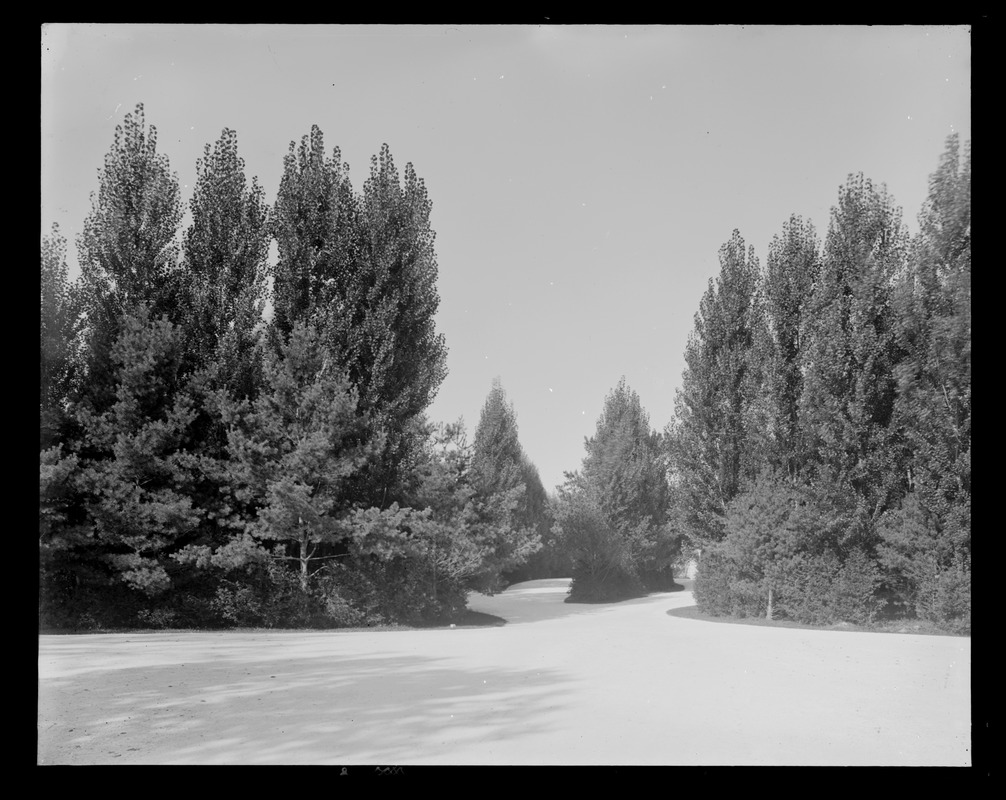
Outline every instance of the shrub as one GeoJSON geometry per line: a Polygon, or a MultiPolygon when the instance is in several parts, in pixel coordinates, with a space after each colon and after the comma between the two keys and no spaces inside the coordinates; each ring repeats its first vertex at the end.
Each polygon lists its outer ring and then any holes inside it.
{"type": "Polygon", "coordinates": [[[716,616],[731,615],[739,616],[757,613],[755,608],[746,605],[743,597],[735,591],[734,566],[718,546],[713,545],[703,550],[700,556],[694,584],[694,594],[698,608],[703,612],[716,616]]]}

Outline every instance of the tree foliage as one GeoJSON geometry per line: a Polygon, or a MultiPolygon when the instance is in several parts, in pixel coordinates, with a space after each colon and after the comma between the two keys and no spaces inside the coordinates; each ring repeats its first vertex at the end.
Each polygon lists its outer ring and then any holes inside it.
{"type": "Polygon", "coordinates": [[[784,225],[781,234],[774,237],[769,247],[761,294],[765,320],[762,329],[762,384],[765,403],[760,429],[766,444],[766,459],[773,468],[783,470],[795,481],[808,456],[800,425],[800,400],[803,394],[804,378],[803,351],[806,343],[801,337],[801,328],[820,268],[819,244],[813,224],[794,215],[784,225]]]}
{"type": "Polygon", "coordinates": [[[674,582],[670,570],[680,544],[669,526],[667,468],[662,438],[650,428],[649,418],[636,393],[627,386],[623,377],[607,397],[593,437],[585,439],[585,455],[580,472],[568,476],[556,510],[556,529],[573,561],[573,596],[591,599],[629,594],[648,588],[668,588],[674,582]]]}
{"type": "Polygon", "coordinates": [[[156,128],[146,126],[142,103],[115,129],[114,142],[99,173],[99,191],[91,196],[92,209],[77,240],[81,275],[81,295],[88,322],[88,379],[86,388],[98,407],[111,400],[112,390],[108,376],[112,347],[118,336],[122,319],[144,303],[153,319],[163,316],[177,323],[183,305],[177,301],[185,289],[177,266],[177,232],[183,216],[177,177],[171,172],[167,156],[158,152],[156,128]]]}
{"type": "Polygon", "coordinates": [[[264,192],[254,177],[249,185],[244,172],[244,161],[238,156],[237,135],[233,130],[225,129],[213,147],[207,144],[202,158],[197,161],[197,176],[190,204],[192,223],[185,233],[182,250],[186,275],[190,287],[187,296],[190,306],[185,312],[189,354],[196,368],[215,367],[216,385],[225,386],[239,398],[253,395],[258,377],[256,348],[266,293],[267,260],[270,240],[264,192]]]}
{"type": "Polygon", "coordinates": [[[357,394],[346,378],[328,363],[317,331],[298,321],[278,352],[271,353],[264,366],[265,383],[255,401],[222,401],[224,420],[227,424],[233,490],[238,500],[252,500],[258,508],[256,519],[249,522],[246,531],[259,541],[284,543],[297,552],[287,557],[297,561],[302,587],[306,589],[313,559],[321,558],[320,546],[340,540],[339,520],[350,511],[344,492],[345,482],[375,459],[381,442],[372,441],[366,418],[357,413],[357,394]]]}
{"type": "Polygon", "coordinates": [[[83,321],[78,292],[69,282],[66,258],[66,240],[60,233],[58,226],[54,225],[49,236],[43,239],[41,251],[40,302],[40,448],[44,450],[53,445],[60,437],[69,402],[80,385],[80,335],[83,321]]]}
{"type": "Polygon", "coordinates": [[[313,320],[325,334],[332,355],[359,393],[360,407],[384,434],[385,448],[378,468],[372,471],[369,485],[357,487],[363,500],[380,504],[397,491],[405,468],[421,439],[419,418],[432,401],[446,374],[446,347],[443,335],[436,332],[434,319],[439,303],[434,233],[429,223],[432,205],[423,182],[409,163],[402,181],[386,144],[372,160],[370,174],[360,195],[354,193],[338,149],[326,158],[322,132],[315,126],[296,148],[291,142],[273,218],[273,227],[279,248],[279,260],[274,271],[275,330],[287,332],[296,320],[313,320]]]}
{"type": "Polygon", "coordinates": [[[720,249],[720,274],[703,296],[685,352],[686,367],[675,403],[677,417],[668,432],[676,474],[685,507],[682,512],[696,547],[722,538],[726,505],[741,489],[744,480],[757,474],[759,463],[752,463],[751,432],[745,423],[759,390],[752,374],[756,356],[754,348],[761,319],[758,300],[759,266],[752,247],[748,248],[737,230],[720,249]]]}
{"type": "MultiPolygon", "coordinates": [[[[970,149],[962,157],[956,136],[949,138],[919,218],[921,232],[910,241],[891,196],[862,175],[851,176],[841,188],[820,255],[812,227],[794,216],[772,242],[759,296],[765,323],[756,330],[748,374],[757,390],[744,416],[755,436],[743,440],[751,467],[763,463],[761,478],[742,480],[725,507],[720,535],[711,537],[700,512],[715,520],[714,486],[719,456],[732,439],[702,425],[694,377],[714,373],[693,368],[697,342],[708,340],[702,312],[689,351],[689,367],[673,432],[679,482],[694,540],[705,543],[695,590],[700,606],[715,613],[776,614],[810,623],[869,622],[881,615],[913,614],[954,631],[970,632],[970,149]]],[[[709,381],[715,392],[729,383],[709,381]]]]}
{"type": "Polygon", "coordinates": [[[907,239],[900,220],[900,211],[886,191],[860,175],[851,177],[840,190],[838,205],[833,208],[820,271],[809,302],[801,335],[806,341],[803,358],[805,375],[801,406],[804,429],[817,455],[817,462],[852,484],[863,501],[865,512],[875,519],[899,493],[901,480],[898,433],[891,424],[896,394],[895,370],[899,358],[892,309],[892,286],[895,276],[903,269],[907,239]]]}
{"type": "MultiPolygon", "coordinates": [[[[49,488],[57,474],[73,490],[74,502],[69,511],[78,531],[86,532],[86,541],[78,535],[69,537],[76,544],[87,544],[78,557],[89,562],[111,582],[119,582],[147,596],[159,595],[171,587],[171,553],[185,544],[187,538],[197,527],[203,511],[193,506],[189,489],[199,465],[188,452],[195,413],[189,396],[176,390],[184,344],[178,329],[165,319],[153,320],[143,305],[122,320],[121,332],[111,352],[115,390],[114,399],[107,409],[98,413],[83,403],[73,408],[81,433],[70,454],[50,463],[49,488]]],[[[62,549],[50,539],[50,550],[62,549]]]]}

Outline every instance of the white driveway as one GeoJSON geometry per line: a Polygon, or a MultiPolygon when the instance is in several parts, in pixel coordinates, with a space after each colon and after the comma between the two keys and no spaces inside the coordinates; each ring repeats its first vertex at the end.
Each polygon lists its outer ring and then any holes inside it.
{"type": "Polygon", "coordinates": [[[970,638],[807,630],[720,624],[668,616],[667,610],[694,603],[689,592],[661,594],[610,605],[564,604],[567,581],[547,580],[522,583],[495,597],[473,596],[469,607],[508,619],[503,627],[386,631],[162,633],[39,637],[38,761],[44,764],[615,765],[971,765],[970,638]]]}

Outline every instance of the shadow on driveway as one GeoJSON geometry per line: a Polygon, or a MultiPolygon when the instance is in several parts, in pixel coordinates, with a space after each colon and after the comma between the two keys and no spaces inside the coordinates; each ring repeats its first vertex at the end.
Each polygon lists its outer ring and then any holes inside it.
{"type": "Polygon", "coordinates": [[[449,760],[457,742],[504,740],[547,729],[541,713],[543,706],[562,707],[567,677],[551,669],[476,668],[450,659],[413,655],[370,656],[329,653],[315,658],[300,652],[296,657],[255,658],[250,648],[221,646],[203,650],[213,658],[191,660],[187,665],[161,663],[122,668],[111,663],[108,669],[48,680],[39,692],[39,763],[357,764],[387,764],[449,760]]]}

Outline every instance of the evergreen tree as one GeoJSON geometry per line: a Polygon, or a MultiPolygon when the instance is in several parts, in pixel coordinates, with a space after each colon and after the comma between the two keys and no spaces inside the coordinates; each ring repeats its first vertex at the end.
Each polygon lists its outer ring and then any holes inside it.
{"type": "MultiPolygon", "coordinates": [[[[470,470],[470,482],[482,502],[484,510],[495,509],[494,521],[502,531],[508,531],[516,542],[539,541],[544,514],[543,491],[537,471],[524,452],[519,442],[516,415],[499,380],[495,379],[482,410],[473,443],[470,470]]],[[[521,567],[521,562],[509,563],[509,567],[521,567]]]]}
{"type": "Polygon", "coordinates": [[[352,509],[344,491],[347,480],[374,459],[380,444],[371,440],[366,418],[358,413],[356,391],[330,362],[316,330],[298,321],[278,352],[271,352],[265,364],[265,385],[254,401],[222,401],[229,441],[232,474],[231,484],[238,502],[254,501],[258,508],[257,518],[249,522],[245,530],[260,542],[278,542],[286,548],[280,556],[297,562],[302,590],[307,590],[313,563],[332,554],[321,547],[338,543],[345,536],[339,522],[352,509]]]}
{"type": "Polygon", "coordinates": [[[414,469],[415,474],[404,497],[407,507],[393,503],[386,509],[371,508],[356,510],[346,525],[351,537],[349,558],[341,572],[346,579],[353,575],[369,589],[358,595],[358,604],[379,610],[381,618],[408,621],[448,617],[464,608],[468,591],[494,592],[501,588],[503,575],[520,567],[540,546],[533,529],[515,527],[514,521],[518,514],[518,492],[508,491],[485,495],[475,487],[473,467],[474,449],[465,436],[463,422],[432,429],[414,469]]]}
{"type": "Polygon", "coordinates": [[[554,506],[553,535],[572,565],[571,599],[593,601],[619,600],[638,593],[641,588],[632,568],[632,543],[629,538],[616,533],[601,507],[599,499],[591,486],[580,483],[576,474],[567,474],[567,481],[559,490],[554,506]]]}
{"type": "Polygon", "coordinates": [[[775,615],[802,622],[826,624],[840,621],[862,623],[873,621],[884,603],[877,594],[882,578],[876,562],[862,548],[844,546],[849,528],[855,524],[856,496],[846,486],[826,480],[816,485],[794,481],[785,471],[774,476],[767,470],[727,505],[725,539],[705,551],[696,586],[697,602],[705,612],[741,615],[764,615],[771,620],[775,615]]]}
{"type": "Polygon", "coordinates": [[[580,597],[610,597],[637,591],[641,588],[668,588],[673,582],[671,567],[679,545],[668,524],[668,490],[665,452],[660,435],[650,429],[649,420],[637,394],[627,387],[623,378],[607,397],[594,436],[585,440],[586,453],[580,472],[567,476],[557,516],[557,524],[574,559],[572,595],[580,597]],[[615,560],[605,566],[606,558],[615,560]]]}
{"type": "Polygon", "coordinates": [[[582,479],[596,488],[602,510],[620,528],[627,528],[648,520],[658,527],[666,522],[668,492],[664,452],[659,434],[651,430],[648,415],[642,407],[639,396],[627,386],[623,377],[607,398],[594,435],[585,441],[586,454],[582,466],[582,479]]]}
{"type": "Polygon", "coordinates": [[[195,412],[189,395],[172,389],[178,384],[184,347],[181,334],[168,320],[152,320],[143,305],[122,320],[121,332],[111,352],[116,397],[107,410],[99,413],[82,404],[74,409],[82,434],[69,457],[53,466],[76,466],[72,478],[77,504],[76,515],[89,537],[88,548],[77,557],[104,565],[107,581],[124,584],[141,595],[158,596],[171,586],[172,553],[185,545],[198,526],[202,512],[192,504],[190,488],[200,466],[189,453],[195,412]]]}
{"type": "Polygon", "coordinates": [[[512,404],[508,400],[499,379],[495,379],[483,407],[475,434],[471,467],[473,486],[484,496],[507,492],[524,485],[522,471],[523,451],[519,442],[516,417],[512,404]]]}
{"type": "Polygon", "coordinates": [[[754,478],[761,465],[751,456],[750,433],[745,423],[760,388],[752,373],[756,332],[761,321],[758,299],[759,267],[752,248],[748,249],[737,230],[720,250],[720,274],[703,296],[685,352],[686,367],[676,399],[676,417],[668,429],[673,466],[683,504],[682,517],[693,544],[698,547],[722,538],[725,506],[741,490],[744,480],[754,478]]]}

